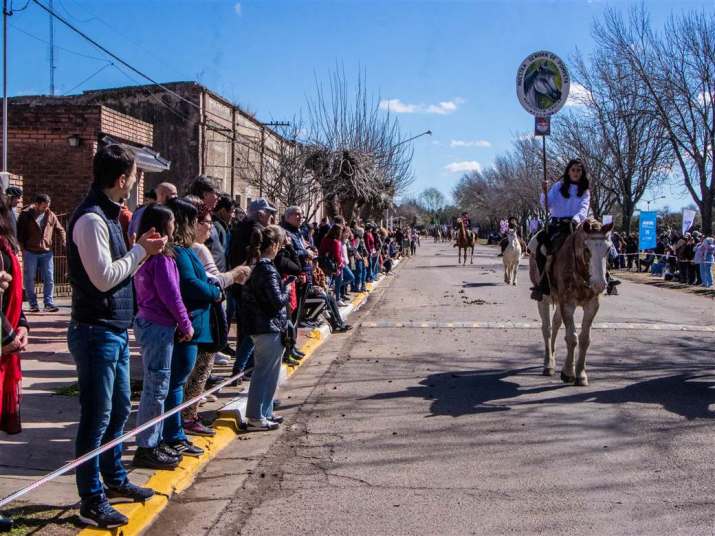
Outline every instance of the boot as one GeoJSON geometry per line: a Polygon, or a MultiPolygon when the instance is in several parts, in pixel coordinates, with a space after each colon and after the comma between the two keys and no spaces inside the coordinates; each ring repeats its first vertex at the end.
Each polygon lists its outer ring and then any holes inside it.
{"type": "Polygon", "coordinates": [[[538,301],[542,300],[544,296],[550,294],[550,288],[549,279],[547,275],[551,265],[552,256],[545,256],[538,250],[536,259],[541,277],[539,283],[531,289],[531,299],[538,301]]]}

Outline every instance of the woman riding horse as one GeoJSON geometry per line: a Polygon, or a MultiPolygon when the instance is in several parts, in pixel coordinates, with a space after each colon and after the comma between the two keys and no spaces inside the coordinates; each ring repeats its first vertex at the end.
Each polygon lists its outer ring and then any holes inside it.
{"type": "Polygon", "coordinates": [[[542,186],[541,204],[550,211],[551,217],[545,233],[540,232],[539,243],[545,246],[547,251],[545,256],[541,247],[537,248],[536,259],[540,275],[540,282],[532,289],[531,298],[538,301],[550,293],[549,279],[547,273],[550,267],[550,259],[558,250],[565,240],[588,216],[590,200],[589,182],[585,167],[579,159],[572,159],[567,165],[564,173],[560,180],[550,187],[548,181],[543,181],[542,186]]]}

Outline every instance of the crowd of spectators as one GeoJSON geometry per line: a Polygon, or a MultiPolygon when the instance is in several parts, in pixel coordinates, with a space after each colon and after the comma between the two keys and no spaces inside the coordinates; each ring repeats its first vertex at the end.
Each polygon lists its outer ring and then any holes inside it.
{"type": "Polygon", "coordinates": [[[715,239],[696,230],[682,234],[674,230],[668,230],[658,236],[655,248],[640,252],[637,233],[623,233],[613,232],[612,237],[613,247],[609,256],[609,269],[645,272],[687,285],[713,288],[713,266],[715,254],[715,239]]]}
{"type": "MultiPolygon", "coordinates": [[[[133,466],[173,470],[184,456],[200,456],[203,452],[190,436],[214,436],[216,430],[198,414],[206,388],[229,378],[215,373],[215,365],[230,366],[239,383],[249,378],[246,427],[251,432],[277,429],[284,419],[274,411],[281,362],[296,366],[305,356],[296,346],[298,327],[316,328],[325,322],[337,334],[352,329],[339,310],[383,272],[389,272],[398,257],[415,254],[420,238],[415,228],[384,229],[372,222],[346,221],[339,216],[309,225],[301,207],[291,205],[282,214],[265,198],[254,199],[244,214],[228,195],[220,193],[208,177],[196,177],[182,198],[172,183],[161,183],[145,195],[144,203],[132,213],[126,203],[141,173],[130,150],[118,144],[99,149],[93,161],[94,177],[89,193],[72,215],[66,232],[50,209],[50,198],[41,194],[17,216],[13,200],[23,195],[11,188],[0,204],[0,288],[3,294],[0,428],[8,433],[20,433],[20,353],[26,349],[29,327],[22,308],[23,286],[32,312],[39,312],[34,286],[38,267],[43,275],[45,311],[57,311],[53,301],[52,246],[56,238],[66,243],[72,296],[71,319],[67,334],[68,346],[76,364],[79,388],[80,416],[74,451],[79,457],[122,435],[130,412],[129,332],[132,328],[141,353],[143,380],[136,425],[152,424],[137,435],[133,466]],[[155,423],[156,418],[192,398],[198,401],[155,423]],[[228,342],[234,323],[237,335],[234,346],[228,342]]],[[[120,444],[76,468],[76,481],[81,500],[80,519],[89,524],[111,529],[127,523],[127,519],[108,502],[115,497],[143,502],[154,494],[153,490],[129,482],[120,444]]]]}

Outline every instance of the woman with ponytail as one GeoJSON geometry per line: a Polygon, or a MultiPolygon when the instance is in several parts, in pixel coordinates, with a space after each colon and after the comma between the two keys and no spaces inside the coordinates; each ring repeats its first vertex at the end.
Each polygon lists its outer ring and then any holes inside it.
{"type": "Polygon", "coordinates": [[[285,242],[285,233],[281,227],[270,225],[254,236],[249,247],[249,258],[258,259],[249,278],[242,289],[241,326],[255,343],[254,361],[255,365],[251,378],[246,411],[248,431],[264,431],[277,429],[283,418],[273,414],[273,402],[278,383],[282,358],[284,351],[283,335],[289,327],[287,308],[290,298],[289,285],[293,284],[296,276],[290,276],[283,282],[273,261],[285,242]]]}

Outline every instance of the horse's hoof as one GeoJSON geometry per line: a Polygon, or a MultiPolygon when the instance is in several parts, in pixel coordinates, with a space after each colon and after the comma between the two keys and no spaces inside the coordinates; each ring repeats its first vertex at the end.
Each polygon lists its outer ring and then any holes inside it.
{"type": "Polygon", "coordinates": [[[578,377],[580,378],[576,378],[575,383],[576,386],[587,386],[589,385],[588,380],[587,378],[582,378],[578,377]]]}
{"type": "Polygon", "coordinates": [[[550,377],[553,376],[555,373],[555,369],[551,368],[544,368],[541,375],[550,377]]]}
{"type": "Polygon", "coordinates": [[[563,372],[560,373],[561,381],[565,383],[574,383],[576,380],[576,378],[568,375],[563,372]]]}

